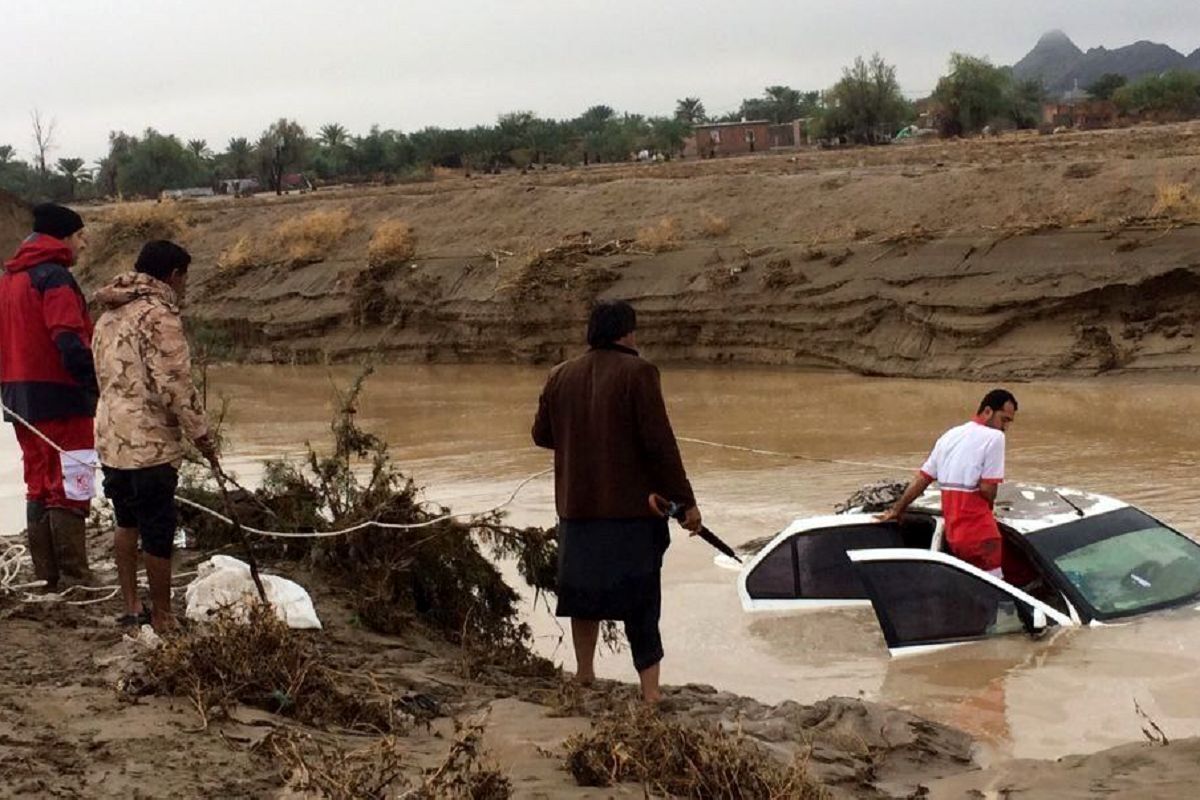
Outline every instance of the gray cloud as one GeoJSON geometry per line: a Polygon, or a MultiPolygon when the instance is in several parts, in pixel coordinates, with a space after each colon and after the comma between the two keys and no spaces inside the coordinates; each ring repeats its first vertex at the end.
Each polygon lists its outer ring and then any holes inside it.
{"type": "Polygon", "coordinates": [[[727,110],[774,82],[812,89],[828,87],[855,56],[878,51],[897,66],[902,86],[913,95],[930,92],[953,49],[988,56],[998,63],[1015,62],[1050,28],[1063,28],[1081,47],[1120,46],[1143,38],[1164,42],[1187,54],[1200,46],[1200,4],[1192,0],[1010,0],[1004,3],[955,0],[760,0],[756,3],[607,0],[459,0],[449,3],[373,0],[240,0],[48,0],[18,5],[9,0],[4,11],[5,44],[0,50],[0,143],[11,143],[26,157],[31,147],[29,113],[35,106],[58,121],[59,155],[101,156],[110,130],[139,131],[149,125],[188,138],[204,138],[218,151],[231,135],[256,136],[274,117],[292,116],[311,128],[335,120],[360,133],[373,123],[409,131],[427,125],[458,126],[490,122],[501,112],[527,108],[554,117],[573,116],[594,102],[643,113],[669,113],[681,95],[701,96],[710,111],[727,110]]]}

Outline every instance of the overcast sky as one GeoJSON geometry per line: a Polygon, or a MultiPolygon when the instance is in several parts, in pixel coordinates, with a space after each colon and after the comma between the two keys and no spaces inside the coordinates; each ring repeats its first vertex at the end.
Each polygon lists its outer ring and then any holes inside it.
{"type": "Polygon", "coordinates": [[[551,117],[571,117],[596,102],[643,114],[671,114],[676,98],[699,95],[711,114],[730,110],[771,83],[814,89],[829,87],[855,55],[878,52],[897,66],[901,86],[914,97],[931,91],[952,49],[989,57],[1004,65],[1019,59],[1047,29],[1062,28],[1083,49],[1099,45],[1117,47],[1143,38],[1163,42],[1187,54],[1200,47],[1200,2],[1194,0],[758,0],[748,3],[712,0],[424,0],[0,0],[0,144],[13,144],[24,159],[32,152],[29,113],[35,108],[57,121],[57,156],[103,156],[109,130],[137,132],[149,126],[187,138],[203,138],[218,152],[232,135],[254,138],[275,118],[288,115],[311,129],[336,121],[358,134],[374,123],[407,131],[430,125],[451,127],[493,122],[499,113],[525,108],[551,117]]]}

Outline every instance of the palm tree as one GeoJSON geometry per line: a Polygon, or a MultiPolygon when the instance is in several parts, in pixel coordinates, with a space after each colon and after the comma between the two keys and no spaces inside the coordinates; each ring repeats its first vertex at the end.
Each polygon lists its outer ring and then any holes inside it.
{"type": "Polygon", "coordinates": [[[336,149],[345,144],[348,138],[348,133],[345,127],[337,123],[331,123],[322,126],[319,131],[318,140],[323,146],[332,150],[336,149]]]}
{"type": "Polygon", "coordinates": [[[90,180],[90,174],[83,169],[84,160],[80,158],[59,158],[56,165],[59,172],[67,178],[69,186],[69,195],[71,200],[75,200],[76,188],[79,181],[84,180],[90,180]]]}
{"type": "Polygon", "coordinates": [[[699,98],[691,97],[687,97],[678,100],[675,113],[675,118],[685,122],[690,125],[694,125],[705,122],[707,118],[705,107],[699,98]]]}
{"type": "Polygon", "coordinates": [[[235,177],[240,178],[246,177],[250,170],[253,147],[246,137],[238,137],[229,139],[225,156],[235,177]]]}
{"type": "Polygon", "coordinates": [[[802,116],[801,95],[799,91],[787,86],[776,85],[767,87],[763,90],[767,101],[768,116],[776,123],[783,123],[792,121],[802,116]]]}
{"type": "Polygon", "coordinates": [[[208,147],[206,140],[202,139],[195,139],[187,141],[187,149],[193,153],[198,160],[203,160],[211,156],[211,152],[208,147]]]}

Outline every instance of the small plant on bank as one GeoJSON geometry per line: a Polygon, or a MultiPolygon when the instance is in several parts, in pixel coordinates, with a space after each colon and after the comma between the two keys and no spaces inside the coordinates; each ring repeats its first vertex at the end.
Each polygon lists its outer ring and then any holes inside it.
{"type": "Polygon", "coordinates": [[[700,227],[702,235],[706,238],[720,238],[728,235],[731,226],[729,222],[723,217],[718,216],[706,210],[701,210],[699,214],[700,220],[700,227]]]}
{"type": "Polygon", "coordinates": [[[225,270],[239,270],[261,264],[260,255],[248,236],[242,236],[231,247],[220,254],[217,261],[218,268],[225,270]]]}
{"type": "Polygon", "coordinates": [[[287,263],[298,265],[324,260],[341,240],[352,229],[351,214],[345,209],[326,211],[315,211],[300,217],[287,220],[279,225],[275,233],[276,241],[287,263]]]}
{"type": "Polygon", "coordinates": [[[1200,199],[1192,197],[1190,187],[1187,183],[1177,182],[1160,181],[1156,188],[1155,202],[1152,208],[1151,215],[1157,217],[1165,217],[1178,220],[1190,220],[1200,216],[1200,199]]]}
{"type": "Polygon", "coordinates": [[[416,238],[410,224],[399,220],[389,220],[377,227],[372,236],[368,246],[368,266],[374,269],[398,267],[411,260],[416,254],[416,238]]]}
{"type": "Polygon", "coordinates": [[[135,252],[144,242],[157,239],[177,240],[187,228],[187,220],[176,202],[153,202],[145,201],[119,204],[98,216],[94,226],[88,226],[91,233],[90,247],[85,252],[89,263],[103,264],[126,251],[135,252]]]}
{"type": "Polygon", "coordinates": [[[242,236],[218,257],[218,266],[223,269],[235,270],[275,264],[291,267],[315,263],[326,259],[337,245],[354,227],[350,212],[345,209],[314,211],[302,216],[286,220],[270,233],[262,237],[242,236]]]}
{"type": "Polygon", "coordinates": [[[667,217],[662,219],[658,223],[640,228],[636,233],[635,243],[638,248],[653,253],[659,253],[678,249],[681,245],[681,233],[679,225],[674,218],[667,217]]]}

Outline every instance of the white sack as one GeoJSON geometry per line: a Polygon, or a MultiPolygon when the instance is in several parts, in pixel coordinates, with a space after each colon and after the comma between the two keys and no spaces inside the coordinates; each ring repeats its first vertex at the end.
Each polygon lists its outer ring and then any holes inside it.
{"type": "MultiPolygon", "coordinates": [[[[258,594],[248,564],[230,556],[217,555],[198,566],[198,575],[186,588],[186,615],[189,620],[202,621],[207,619],[221,607],[231,606],[235,611],[244,610],[246,603],[258,601],[258,594]]],[[[260,574],[268,602],[272,605],[277,616],[292,629],[320,629],[322,625],[316,614],[311,598],[305,589],[295,582],[279,576],[260,574]]]]}

